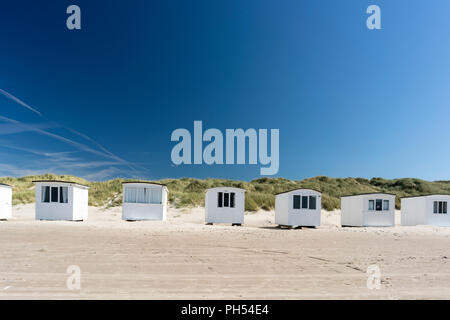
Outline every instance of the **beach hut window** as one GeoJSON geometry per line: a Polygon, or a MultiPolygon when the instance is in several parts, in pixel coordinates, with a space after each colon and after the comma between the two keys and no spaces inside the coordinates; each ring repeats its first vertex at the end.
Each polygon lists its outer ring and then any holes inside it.
{"type": "Polygon", "coordinates": [[[59,202],[62,203],[68,203],[68,187],[60,187],[59,194],[59,202]]]}
{"type": "Polygon", "coordinates": [[[434,201],[434,209],[433,213],[436,214],[447,214],[447,202],[445,201],[434,201]]]}
{"type": "Polygon", "coordinates": [[[376,199],[375,206],[376,211],[382,211],[382,200],[380,199],[376,199]]]}
{"type": "Polygon", "coordinates": [[[374,200],[369,200],[369,211],[373,211],[374,210],[374,206],[375,202],[374,200]]]}
{"type": "Polygon", "coordinates": [[[294,195],[293,198],[293,209],[300,209],[301,197],[300,195],[294,195]]]}
{"type": "Polygon", "coordinates": [[[309,209],[314,210],[316,209],[316,196],[309,196],[309,209]]]}
{"type": "Polygon", "coordinates": [[[232,193],[220,192],[218,194],[218,207],[229,207],[234,208],[235,206],[235,193],[231,192],[232,193]]]}
{"type": "Polygon", "coordinates": [[[127,188],[125,192],[125,202],[128,203],[154,204],[162,204],[162,191],[158,189],[152,188],[127,188]]]}
{"type": "Polygon", "coordinates": [[[389,200],[383,200],[383,209],[384,211],[388,211],[389,209],[389,200]]]}
{"type": "Polygon", "coordinates": [[[146,188],[137,188],[136,191],[136,202],[139,203],[149,203],[149,200],[147,198],[147,192],[146,188]]]}
{"type": "Polygon", "coordinates": [[[307,209],[308,207],[308,196],[302,196],[302,209],[307,209]]]}
{"type": "Polygon", "coordinates": [[[229,193],[224,193],[224,207],[229,207],[229,193]]]}
{"type": "Polygon", "coordinates": [[[136,195],[137,191],[136,188],[127,188],[125,192],[125,202],[130,203],[136,203],[136,195]]]}
{"type": "Polygon", "coordinates": [[[223,194],[224,193],[220,192],[218,194],[218,207],[223,207],[223,194]]]}
{"type": "Polygon", "coordinates": [[[51,187],[51,202],[58,202],[58,187],[51,187]]]}
{"type": "Polygon", "coordinates": [[[41,202],[45,203],[49,203],[50,201],[50,187],[48,186],[45,186],[41,187],[41,193],[42,195],[41,202]]]}
{"type": "Polygon", "coordinates": [[[293,195],[293,209],[308,209],[315,210],[317,207],[317,197],[315,196],[307,196],[293,195]]]}
{"type": "Polygon", "coordinates": [[[162,189],[159,189],[154,188],[150,189],[147,189],[147,190],[149,194],[150,203],[155,204],[161,204],[162,202],[162,189]]]}

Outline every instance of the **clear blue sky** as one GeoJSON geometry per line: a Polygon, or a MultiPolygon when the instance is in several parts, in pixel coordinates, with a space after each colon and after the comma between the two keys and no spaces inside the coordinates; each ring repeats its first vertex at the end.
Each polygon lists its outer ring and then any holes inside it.
{"type": "Polygon", "coordinates": [[[78,175],[93,180],[102,180],[118,176],[157,179],[169,177],[215,177],[248,180],[259,177],[259,165],[231,166],[174,166],[170,159],[172,131],[178,128],[193,130],[193,120],[202,120],[204,128],[268,128],[280,128],[280,168],[277,176],[294,179],[323,175],[335,177],[416,177],[429,180],[450,179],[450,18],[450,2],[446,0],[383,1],[341,0],[268,1],[264,0],[227,1],[104,1],[4,0],[0,12],[0,128],[0,176],[18,176],[47,172],[78,175]],[[66,7],[71,4],[80,5],[82,12],[82,31],[69,31],[66,27],[66,7]],[[382,14],[382,30],[371,31],[366,28],[366,8],[371,4],[380,5],[382,14]]]}

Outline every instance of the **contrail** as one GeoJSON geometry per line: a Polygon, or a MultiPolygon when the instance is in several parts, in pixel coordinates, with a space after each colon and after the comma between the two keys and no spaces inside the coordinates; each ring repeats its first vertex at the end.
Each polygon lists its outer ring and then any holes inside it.
{"type": "Polygon", "coordinates": [[[94,140],[88,136],[73,129],[66,127],[64,127],[64,128],[77,135],[89,141],[95,145],[99,148],[104,152],[108,154],[113,157],[118,158],[118,157],[98,143],[94,140]]]}
{"type": "MultiPolygon", "coordinates": [[[[43,152],[39,150],[21,147],[14,145],[9,144],[6,140],[1,140],[0,138],[0,144],[2,147],[26,152],[37,155],[42,156],[49,157],[64,156],[72,154],[75,154],[79,151],[73,151],[53,152],[43,152]]],[[[30,131],[30,129],[27,130],[30,131]]]]}
{"type": "Polygon", "coordinates": [[[22,125],[26,127],[31,131],[34,131],[50,137],[73,146],[80,150],[96,155],[116,160],[119,163],[127,166],[131,169],[136,172],[136,168],[129,162],[114,155],[109,154],[101,151],[99,151],[81,143],[74,141],[59,135],[48,132],[39,128],[34,127],[20,122],[19,121],[2,116],[0,116],[0,120],[2,120],[9,123],[22,125]]]}
{"type": "MultiPolygon", "coordinates": [[[[0,93],[2,94],[11,100],[17,103],[31,111],[37,114],[46,120],[50,120],[49,119],[45,117],[42,113],[24,102],[20,99],[0,88],[0,93]]],[[[93,143],[98,147],[108,154],[113,155],[113,154],[94,140],[86,135],[79,132],[71,128],[58,124],[59,125],[64,128],[81,137],[93,143]]]]}
{"type": "MultiPolygon", "coordinates": [[[[117,156],[105,148],[100,144],[93,139],[86,135],[66,126],[59,124],[58,125],[67,130],[75,134],[92,143],[104,152],[99,152],[83,144],[79,143],[58,135],[36,128],[5,117],[0,116],[4,120],[11,123],[24,125],[33,130],[67,143],[75,146],[82,150],[95,154],[108,157],[113,159],[123,164],[128,166],[132,170],[136,171],[133,165],[129,162],[117,156]]],[[[13,95],[0,88],[0,93],[9,99],[15,102],[38,115],[44,119],[50,121],[42,113],[21,100],[13,95]]]]}
{"type": "MultiPolygon", "coordinates": [[[[36,127],[20,122],[19,121],[2,116],[0,116],[0,120],[14,124],[22,125],[23,126],[27,127],[30,131],[34,131],[53,138],[71,145],[81,150],[92,153],[97,155],[106,157],[111,158],[110,154],[105,154],[105,153],[94,149],[81,143],[77,142],[56,134],[51,133],[36,127]]],[[[127,163],[124,159],[123,161],[122,159],[123,163],[127,163]]]]}
{"type": "Polygon", "coordinates": [[[42,118],[42,116],[41,112],[38,111],[27,104],[21,100],[9,93],[0,88],[0,93],[11,100],[21,105],[31,111],[41,116],[42,118]]]}
{"type": "MultiPolygon", "coordinates": [[[[8,135],[20,133],[25,132],[30,130],[26,127],[13,124],[0,124],[0,135],[8,135]]],[[[33,125],[38,128],[45,129],[55,128],[57,125],[54,123],[42,122],[44,123],[37,123],[33,125]]]]}

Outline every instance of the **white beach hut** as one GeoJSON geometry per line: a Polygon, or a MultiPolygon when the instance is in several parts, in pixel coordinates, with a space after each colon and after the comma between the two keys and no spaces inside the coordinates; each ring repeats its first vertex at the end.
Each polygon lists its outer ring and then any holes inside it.
{"type": "Polygon", "coordinates": [[[231,187],[219,187],[215,188],[207,189],[205,196],[205,220],[207,224],[220,223],[230,223],[233,225],[240,225],[244,223],[245,197],[245,190],[243,189],[231,187]]]}
{"type": "Polygon", "coordinates": [[[36,186],[35,216],[36,220],[57,220],[80,221],[87,220],[88,216],[88,191],[89,187],[74,182],[49,180],[39,180],[34,182],[36,186]]]}
{"type": "Polygon", "coordinates": [[[0,183],[0,220],[6,220],[11,218],[12,216],[12,187],[9,185],[0,183]]]}
{"type": "Polygon", "coordinates": [[[321,193],[318,191],[310,189],[298,189],[280,193],[275,195],[275,224],[282,226],[299,226],[316,227],[320,225],[321,213],[321,193]]]}
{"type": "Polygon", "coordinates": [[[401,199],[401,225],[406,226],[422,225],[445,226],[450,226],[450,215],[448,212],[448,202],[450,202],[450,195],[427,195],[425,196],[405,197],[401,199]]]}
{"type": "Polygon", "coordinates": [[[394,226],[395,220],[395,194],[379,193],[369,193],[367,194],[361,194],[341,197],[341,225],[344,226],[375,227],[381,227],[394,226]]]}
{"type": "Polygon", "coordinates": [[[165,220],[167,212],[168,189],[165,185],[149,182],[123,182],[123,194],[122,217],[123,220],[131,221],[144,220],[165,220]]]}

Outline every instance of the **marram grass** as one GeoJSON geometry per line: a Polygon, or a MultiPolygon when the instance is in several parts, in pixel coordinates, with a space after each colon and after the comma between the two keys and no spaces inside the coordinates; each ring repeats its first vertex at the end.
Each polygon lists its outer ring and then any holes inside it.
{"type": "MultiPolygon", "coordinates": [[[[169,190],[169,203],[179,208],[188,207],[204,206],[205,189],[221,186],[230,186],[246,189],[246,198],[245,205],[246,211],[269,210],[274,209],[275,203],[275,194],[281,192],[298,188],[311,188],[322,192],[322,209],[331,210],[340,208],[340,196],[354,194],[372,192],[385,192],[397,194],[396,207],[400,207],[400,197],[405,196],[428,194],[450,194],[450,181],[437,181],[431,182],[412,178],[394,179],[390,180],[381,178],[366,179],[362,178],[332,178],[324,176],[320,176],[297,181],[280,178],[260,178],[249,182],[220,179],[200,179],[188,178],[159,180],[154,182],[166,184],[169,190]]],[[[116,179],[100,182],[90,182],[78,177],[63,175],[47,174],[36,176],[27,176],[19,178],[5,177],[0,179],[0,183],[5,183],[13,186],[13,205],[31,203],[35,201],[35,189],[32,180],[63,180],[76,182],[89,185],[89,205],[108,208],[122,205],[122,183],[124,179],[116,179]]]]}

